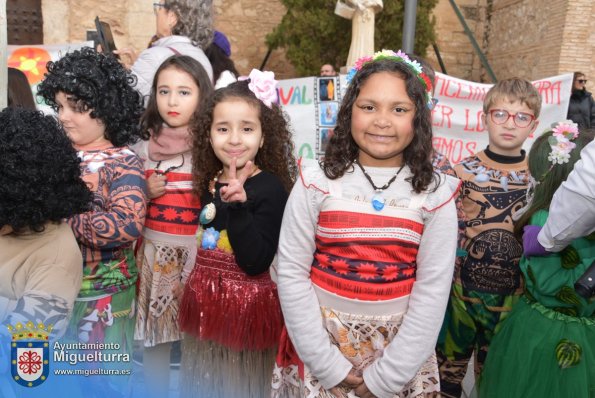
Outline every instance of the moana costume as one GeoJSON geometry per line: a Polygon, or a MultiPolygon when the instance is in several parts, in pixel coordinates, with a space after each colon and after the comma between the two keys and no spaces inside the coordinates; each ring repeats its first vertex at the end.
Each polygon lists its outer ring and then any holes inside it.
{"type": "Polygon", "coordinates": [[[244,203],[222,203],[218,193],[223,184],[215,183],[215,198],[208,193],[201,198],[203,205],[214,201],[216,212],[214,219],[208,216],[205,224],[200,227],[198,235],[199,244],[195,267],[188,280],[181,303],[180,324],[182,329],[188,336],[183,343],[181,396],[235,397],[258,398],[270,396],[270,376],[273,366],[275,353],[282,327],[282,317],[275,285],[268,271],[276,253],[282,216],[287,194],[279,179],[265,170],[246,180],[244,187],[248,200],[244,203]]]}
{"type": "MultiPolygon", "coordinates": [[[[434,349],[448,295],[456,248],[456,213],[453,199],[458,185],[453,177],[440,177],[438,188],[432,192],[414,193],[407,179],[412,173],[406,165],[394,181],[383,190],[384,206],[378,211],[373,206],[377,195],[368,182],[370,178],[378,182],[390,181],[395,174],[395,168],[354,167],[334,181],[327,178],[317,164],[301,163],[301,178],[295,185],[287,205],[279,248],[279,291],[287,329],[283,334],[273,376],[274,397],[334,397],[328,389],[338,386],[351,369],[363,376],[370,391],[379,397],[416,397],[437,396],[439,389],[438,371],[434,349]]],[[[341,386],[344,394],[353,394],[351,389],[341,386]]]]}

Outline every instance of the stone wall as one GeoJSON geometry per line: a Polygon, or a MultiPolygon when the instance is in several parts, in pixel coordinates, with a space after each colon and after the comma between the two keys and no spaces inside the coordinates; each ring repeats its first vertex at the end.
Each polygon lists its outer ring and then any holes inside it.
{"type": "MultiPolygon", "coordinates": [[[[465,33],[464,28],[448,0],[440,0],[434,10],[436,37],[436,44],[445,67],[447,74],[467,80],[477,81],[490,80],[481,66],[480,60],[473,48],[471,42],[465,33]]],[[[457,5],[475,39],[483,51],[485,47],[486,21],[486,0],[456,0],[457,5]]],[[[441,72],[434,49],[430,46],[427,50],[427,57],[437,70],[441,72]]]]}
{"type": "MultiPolygon", "coordinates": [[[[475,38],[498,78],[514,76],[536,79],[577,70],[585,72],[588,78],[595,80],[595,8],[595,2],[587,0],[455,0],[475,38]]],[[[144,49],[155,30],[155,19],[152,8],[152,0],[120,0],[116,2],[101,0],[42,0],[44,19],[44,39],[46,43],[59,43],[85,40],[87,30],[94,30],[94,19],[96,15],[110,23],[118,47],[133,47],[139,50],[144,49]]],[[[231,41],[232,56],[240,72],[246,75],[253,68],[259,68],[267,53],[265,37],[280,21],[285,12],[284,6],[277,0],[214,0],[215,27],[225,33],[231,41]]],[[[440,0],[435,9],[437,44],[449,75],[469,80],[491,82],[448,0],[440,0]]],[[[294,69],[285,58],[283,50],[274,50],[269,58],[265,68],[275,71],[280,78],[294,77],[294,69]]],[[[436,56],[431,46],[426,53],[433,65],[439,70],[436,56]]],[[[595,85],[589,80],[588,89],[594,89],[595,85]]]]}
{"type": "MultiPolygon", "coordinates": [[[[564,73],[582,70],[590,80],[586,87],[591,91],[595,91],[595,39],[595,2],[588,0],[456,0],[459,6],[497,78],[501,79],[514,76],[518,76],[533,80],[564,73]]],[[[450,75],[475,81],[490,82],[490,78],[482,66],[448,0],[440,0],[434,12],[436,19],[437,42],[450,75]]],[[[430,47],[427,54],[434,66],[439,67],[430,47]]]]}
{"type": "MultiPolygon", "coordinates": [[[[131,47],[141,51],[146,47],[156,28],[152,4],[156,0],[120,0],[116,2],[99,0],[43,0],[42,7],[44,18],[44,43],[49,44],[86,40],[86,30],[94,30],[94,20],[96,15],[110,24],[118,48],[131,47]]],[[[214,0],[215,28],[224,32],[231,42],[232,56],[240,73],[248,74],[252,68],[259,68],[267,53],[265,38],[281,20],[285,12],[283,5],[276,1],[250,0],[214,0]]],[[[274,50],[266,63],[266,69],[277,71],[278,78],[291,78],[294,74],[294,69],[284,56],[284,50],[274,50]]]]}

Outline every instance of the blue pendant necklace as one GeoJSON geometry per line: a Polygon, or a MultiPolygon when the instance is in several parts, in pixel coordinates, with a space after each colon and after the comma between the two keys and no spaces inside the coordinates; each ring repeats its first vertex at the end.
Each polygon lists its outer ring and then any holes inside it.
{"type": "Polygon", "coordinates": [[[386,184],[381,187],[377,187],[374,183],[372,179],[357,159],[354,162],[358,165],[361,170],[368,181],[369,181],[376,193],[373,197],[371,202],[373,207],[376,211],[380,211],[384,208],[386,200],[382,195],[383,191],[387,189],[394,182],[404,166],[404,164],[399,168],[395,174],[386,184]]]}

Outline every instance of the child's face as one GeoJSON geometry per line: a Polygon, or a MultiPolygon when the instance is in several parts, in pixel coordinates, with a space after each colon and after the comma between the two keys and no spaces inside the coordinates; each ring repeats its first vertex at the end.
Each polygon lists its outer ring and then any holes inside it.
{"type": "Polygon", "coordinates": [[[237,159],[236,164],[237,170],[242,169],[249,160],[254,160],[258,151],[262,147],[264,140],[259,115],[259,109],[244,100],[232,98],[221,102],[216,105],[213,111],[213,120],[210,133],[210,141],[216,157],[223,163],[224,173],[224,178],[227,174],[233,157],[237,159]]]}
{"type": "Polygon", "coordinates": [[[395,74],[388,72],[381,72],[372,75],[364,82],[356,99],[352,111],[351,130],[352,136],[359,148],[359,162],[365,166],[388,167],[400,166],[403,161],[403,152],[411,142],[414,136],[413,121],[416,110],[414,103],[407,94],[404,80],[395,74]]]}
{"type": "Polygon", "coordinates": [[[540,122],[533,120],[525,126],[522,120],[532,119],[534,112],[528,106],[528,105],[517,100],[511,102],[508,99],[504,98],[495,101],[486,114],[482,115],[483,121],[487,128],[489,137],[489,147],[492,152],[506,156],[519,156],[524,142],[535,130],[540,122]],[[505,111],[511,116],[503,123],[498,125],[498,116],[505,118],[506,114],[502,112],[492,112],[496,110],[505,111]],[[516,116],[516,124],[514,115],[518,113],[525,114],[516,116]],[[519,124],[525,127],[518,127],[519,124]]]}
{"type": "Polygon", "coordinates": [[[158,77],[156,88],[156,101],[158,110],[161,117],[169,127],[186,127],[188,124],[199,103],[200,96],[200,92],[199,88],[192,77],[188,73],[172,67],[161,71],[158,77]]]}
{"type": "Polygon", "coordinates": [[[101,120],[90,116],[91,110],[83,112],[78,111],[72,96],[61,91],[56,94],[55,101],[58,106],[58,118],[71,141],[75,147],[98,147],[110,143],[105,137],[105,127],[101,120]]]}

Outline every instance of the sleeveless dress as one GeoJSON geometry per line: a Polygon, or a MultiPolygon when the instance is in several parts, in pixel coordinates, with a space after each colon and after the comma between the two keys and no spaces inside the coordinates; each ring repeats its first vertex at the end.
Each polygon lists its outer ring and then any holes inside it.
{"type": "MultiPolygon", "coordinates": [[[[493,340],[479,385],[479,398],[499,397],[514,398],[550,397],[563,398],[595,398],[595,300],[586,300],[574,291],[574,284],[595,259],[595,241],[592,236],[577,239],[561,252],[542,257],[523,257],[520,264],[526,283],[525,292],[493,340]]],[[[547,219],[547,212],[539,211],[531,219],[531,224],[543,226],[547,219]]]]}

